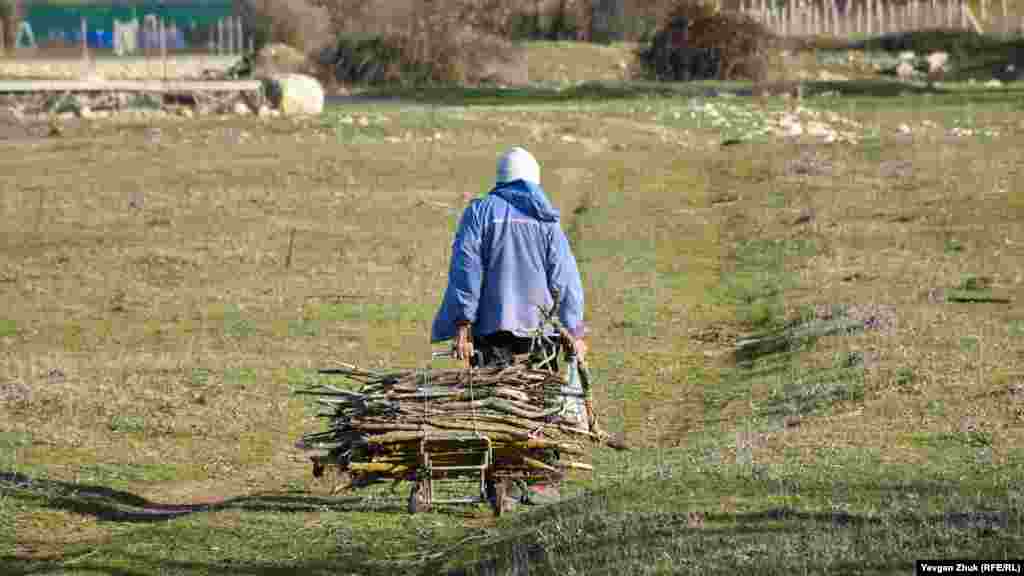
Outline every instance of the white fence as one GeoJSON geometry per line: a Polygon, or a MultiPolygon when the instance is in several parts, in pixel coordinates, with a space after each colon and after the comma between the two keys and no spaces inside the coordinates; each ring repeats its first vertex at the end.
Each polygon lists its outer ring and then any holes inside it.
{"type": "Polygon", "coordinates": [[[1024,17],[1014,17],[1009,14],[1006,0],[1002,0],[996,10],[985,0],[980,1],[980,15],[962,0],[911,0],[903,2],[880,0],[867,0],[857,4],[832,0],[814,3],[801,0],[776,7],[768,0],[741,0],[741,10],[765,24],[775,33],[784,36],[801,36],[824,35],[842,37],[856,35],[872,36],[926,29],[966,29],[981,33],[1009,35],[1020,33],[1024,28],[1024,17]]]}

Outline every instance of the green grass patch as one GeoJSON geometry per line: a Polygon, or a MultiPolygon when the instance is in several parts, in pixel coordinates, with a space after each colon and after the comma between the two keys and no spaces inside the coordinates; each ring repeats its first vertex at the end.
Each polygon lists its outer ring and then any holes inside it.
{"type": "Polygon", "coordinates": [[[144,416],[137,415],[115,414],[110,419],[107,426],[110,431],[115,433],[142,434],[147,431],[147,424],[144,416]]]}
{"type": "Polygon", "coordinates": [[[19,458],[18,454],[19,450],[32,444],[33,437],[32,433],[19,431],[4,431],[0,433],[0,471],[5,470],[15,470],[19,463],[19,458]]]}
{"type": "Polygon", "coordinates": [[[161,464],[100,463],[83,464],[76,467],[76,482],[82,484],[100,485],[116,488],[123,488],[142,483],[152,483],[172,481],[177,477],[176,469],[173,465],[161,464]]]}
{"type": "Polygon", "coordinates": [[[1008,331],[1010,335],[1017,338],[1024,337],[1024,320],[1013,320],[1008,323],[1008,331]]]}
{"type": "Polygon", "coordinates": [[[353,302],[344,301],[337,303],[332,303],[319,305],[309,313],[310,318],[319,322],[345,322],[362,323],[395,322],[403,324],[430,322],[436,309],[428,303],[388,302],[369,302],[365,301],[353,302]]]}
{"type": "Polygon", "coordinates": [[[800,261],[813,255],[818,250],[813,241],[802,239],[785,240],[765,239],[739,241],[734,251],[728,269],[715,293],[719,302],[735,308],[738,319],[745,327],[756,330],[769,330],[777,327],[785,320],[782,316],[784,310],[783,293],[797,284],[791,270],[800,261]]]}
{"type": "Polygon", "coordinates": [[[288,324],[288,333],[291,338],[311,338],[319,335],[321,329],[320,322],[315,319],[302,318],[297,320],[291,320],[288,324]]]}
{"type": "Polygon", "coordinates": [[[5,337],[12,337],[18,334],[18,325],[16,321],[11,319],[0,319],[0,338],[5,337]]]}
{"type": "Polygon", "coordinates": [[[257,374],[255,369],[250,368],[240,367],[226,370],[223,377],[224,383],[229,386],[236,388],[243,389],[251,386],[257,382],[257,374]]]}
{"type": "Polygon", "coordinates": [[[912,439],[916,445],[941,451],[958,447],[977,448],[992,447],[993,437],[991,433],[983,430],[971,429],[971,430],[943,433],[925,433],[914,435],[912,439]]]}
{"type": "Polygon", "coordinates": [[[255,332],[255,328],[251,319],[247,317],[243,310],[238,305],[232,305],[227,308],[224,314],[223,320],[224,330],[227,335],[236,339],[243,339],[249,337],[255,332]]]}

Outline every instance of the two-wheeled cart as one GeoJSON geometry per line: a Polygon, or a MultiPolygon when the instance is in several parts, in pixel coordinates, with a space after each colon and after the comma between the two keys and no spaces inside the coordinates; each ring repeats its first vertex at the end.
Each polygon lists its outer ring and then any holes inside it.
{"type": "Polygon", "coordinates": [[[496,498],[497,494],[492,494],[494,471],[494,454],[492,441],[486,435],[470,432],[452,432],[440,434],[432,433],[421,440],[417,468],[408,500],[408,509],[411,514],[431,510],[435,504],[465,504],[490,503],[496,515],[500,515],[502,498],[496,498]],[[468,483],[478,489],[476,495],[450,498],[438,498],[436,487],[439,482],[468,483]]]}

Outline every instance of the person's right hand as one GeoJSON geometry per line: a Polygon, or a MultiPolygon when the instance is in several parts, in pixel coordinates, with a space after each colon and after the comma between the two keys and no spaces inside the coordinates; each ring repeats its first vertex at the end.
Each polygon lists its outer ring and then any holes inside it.
{"type": "Polygon", "coordinates": [[[588,347],[584,339],[581,337],[573,340],[573,344],[576,357],[581,362],[585,362],[588,349],[588,347]]]}
{"type": "Polygon", "coordinates": [[[465,360],[467,367],[471,366],[471,360],[474,353],[474,349],[469,323],[457,326],[455,338],[453,344],[453,350],[457,359],[465,360]]]}

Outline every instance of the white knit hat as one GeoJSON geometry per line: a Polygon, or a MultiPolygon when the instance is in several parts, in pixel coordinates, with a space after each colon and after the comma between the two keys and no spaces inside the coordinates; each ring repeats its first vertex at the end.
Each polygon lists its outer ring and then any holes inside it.
{"type": "Polygon", "coordinates": [[[499,160],[497,168],[497,183],[500,184],[521,179],[539,185],[540,181],[540,167],[536,160],[528,151],[521,147],[514,147],[503,155],[499,160]]]}

